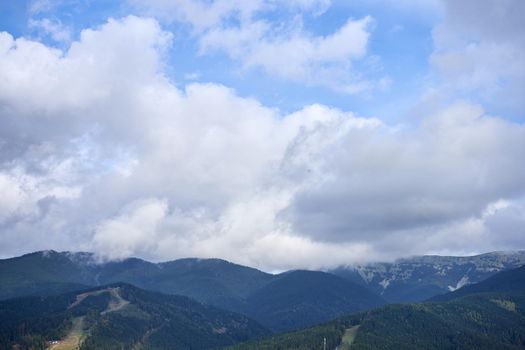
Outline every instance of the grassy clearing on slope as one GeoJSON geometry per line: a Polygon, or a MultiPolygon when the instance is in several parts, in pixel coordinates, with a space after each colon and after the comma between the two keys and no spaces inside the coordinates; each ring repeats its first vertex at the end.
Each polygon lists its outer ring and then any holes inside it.
{"type": "Polygon", "coordinates": [[[346,330],[342,338],[342,340],[341,344],[338,348],[338,350],[346,350],[350,349],[352,344],[354,341],[357,334],[357,332],[360,326],[358,325],[357,325],[347,329],[346,330]]]}
{"type": "Polygon", "coordinates": [[[515,303],[511,301],[507,300],[493,299],[490,300],[502,308],[509,311],[513,312],[517,312],[517,308],[515,303]]]}
{"type": "Polygon", "coordinates": [[[84,326],[84,316],[80,317],[73,318],[73,325],[71,330],[67,337],[56,344],[53,344],[48,350],[75,350],[80,348],[80,345],[85,335],[83,330],[84,326]]]}

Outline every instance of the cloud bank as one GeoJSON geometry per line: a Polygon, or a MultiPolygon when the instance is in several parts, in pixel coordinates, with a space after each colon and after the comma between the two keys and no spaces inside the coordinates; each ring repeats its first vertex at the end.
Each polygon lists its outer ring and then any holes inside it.
{"type": "MultiPolygon", "coordinates": [[[[217,257],[270,270],[294,268],[318,268],[425,253],[472,253],[489,250],[523,248],[525,165],[521,160],[525,145],[525,125],[486,113],[481,105],[463,99],[421,115],[417,124],[392,124],[322,105],[309,105],[288,115],[252,99],[238,96],[233,89],[217,84],[190,84],[180,87],[168,78],[165,53],[175,38],[154,19],[131,16],[109,20],[101,26],[85,30],[63,51],[32,40],[0,33],[0,211],[0,255],[9,256],[40,249],[91,250],[110,260],[134,255],[158,261],[190,256],[217,257]]],[[[256,45],[236,54],[244,64],[265,66],[270,72],[282,65],[263,55],[265,45],[303,46],[308,55],[294,61],[297,72],[276,72],[292,79],[319,70],[315,62],[338,62],[365,54],[370,19],[350,20],[334,33],[321,38],[296,35],[259,41],[256,45]],[[348,35],[359,39],[343,46],[348,35]]],[[[218,45],[213,36],[218,25],[231,8],[192,24],[203,35],[202,50],[218,45]]],[[[433,58],[439,67],[450,49],[438,46],[433,58]]],[[[318,2],[299,1],[296,5],[323,8],[318,2]]],[[[253,8],[235,7],[235,11],[251,15],[253,8]]],[[[191,9],[176,15],[191,19],[191,9]]],[[[251,20],[249,25],[261,25],[251,20]]]]}

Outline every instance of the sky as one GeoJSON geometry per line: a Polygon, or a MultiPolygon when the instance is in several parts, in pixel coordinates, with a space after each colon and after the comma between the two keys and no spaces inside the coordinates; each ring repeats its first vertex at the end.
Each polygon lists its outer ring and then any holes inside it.
{"type": "Polygon", "coordinates": [[[158,262],[185,257],[220,258],[273,272],[297,268],[322,269],[423,254],[467,255],[491,251],[525,249],[525,25],[523,0],[187,0],[0,0],[0,258],[46,249],[95,252],[102,261],[134,256],[158,262]]]}

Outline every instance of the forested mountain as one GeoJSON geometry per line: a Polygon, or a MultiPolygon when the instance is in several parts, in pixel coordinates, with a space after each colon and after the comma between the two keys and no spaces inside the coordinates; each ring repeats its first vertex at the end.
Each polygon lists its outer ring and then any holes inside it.
{"type": "Polygon", "coordinates": [[[273,276],[255,269],[238,265],[219,259],[184,259],[163,263],[153,263],[135,258],[98,264],[93,254],[47,251],[28,254],[17,258],[0,260],[0,300],[18,296],[60,293],[63,289],[102,285],[115,282],[126,282],[142,288],[163,292],[169,294],[185,295],[207,303],[231,305],[238,308],[248,294],[269,282],[273,276]]]}
{"type": "Polygon", "coordinates": [[[378,263],[338,268],[330,272],[357,283],[361,284],[374,291],[390,303],[423,301],[434,296],[456,290],[466,285],[479,282],[503,270],[519,267],[525,263],[525,250],[515,252],[495,252],[475,256],[461,257],[433,256],[424,256],[400,259],[392,263],[378,263]]]}
{"type": "MultiPolygon", "coordinates": [[[[171,294],[185,295],[201,301],[236,310],[241,310],[248,296],[277,278],[274,275],[218,259],[183,259],[162,263],[153,263],[135,258],[103,263],[97,263],[93,254],[47,251],[28,254],[15,258],[0,260],[0,300],[25,295],[45,295],[92,286],[122,281],[144,288],[171,294]]],[[[497,252],[468,257],[426,256],[402,259],[392,263],[375,263],[350,267],[342,267],[329,272],[372,290],[389,302],[405,302],[420,301],[461,288],[463,286],[481,281],[500,271],[525,265],[525,251],[518,252],[497,252]]]]}
{"type": "Polygon", "coordinates": [[[525,345],[525,293],[509,293],[482,295],[474,295],[445,302],[432,302],[416,304],[390,305],[353,316],[346,317],[318,326],[290,333],[286,333],[262,340],[235,346],[231,349],[244,350],[252,349],[267,350],[275,349],[286,350],[314,350],[323,348],[323,339],[327,340],[327,349],[351,350],[369,349],[522,349],[525,345]]]}
{"type": "Polygon", "coordinates": [[[525,291],[525,266],[517,268],[503,271],[479,283],[465,286],[455,291],[434,297],[429,300],[436,301],[443,301],[450,300],[469,295],[483,293],[489,293],[517,291],[525,291]]]}
{"type": "Polygon", "coordinates": [[[118,282],[126,282],[145,289],[171,294],[182,295],[228,310],[241,313],[253,318],[270,329],[277,331],[289,330],[311,325],[332,319],[343,314],[359,311],[384,304],[383,300],[362,286],[325,272],[295,271],[274,275],[218,259],[184,259],[163,263],[153,263],[134,258],[98,264],[90,253],[76,253],[47,251],[30,254],[17,258],[0,261],[0,297],[5,298],[28,295],[47,295],[59,293],[65,290],[78,290],[86,285],[95,286],[118,282]]]}
{"type": "Polygon", "coordinates": [[[93,284],[93,272],[85,268],[84,264],[79,259],[85,254],[77,254],[76,259],[79,261],[72,260],[72,255],[65,253],[58,253],[51,251],[33,253],[9,259],[0,260],[0,300],[16,297],[32,295],[47,295],[58,294],[66,291],[82,289],[93,284]]]}
{"type": "Polygon", "coordinates": [[[90,267],[94,273],[94,279],[97,284],[102,284],[123,281],[143,288],[162,292],[168,294],[184,295],[209,304],[236,311],[242,310],[245,300],[250,293],[268,283],[274,276],[255,269],[235,264],[219,259],[196,259],[190,258],[155,264],[139,259],[131,258],[121,261],[95,265],[90,267]]]}
{"type": "Polygon", "coordinates": [[[56,296],[18,298],[0,302],[0,349],[43,349],[49,346],[69,346],[74,347],[80,345],[81,349],[129,349],[134,348],[157,349],[202,349],[215,348],[267,335],[269,331],[247,317],[205,305],[183,296],[175,296],[142,290],[127,284],[120,283],[79,292],[68,293],[56,296]]]}
{"type": "Polygon", "coordinates": [[[234,346],[237,350],[258,349],[303,350],[323,348],[323,342],[326,338],[327,349],[430,349],[523,349],[525,345],[525,267],[501,272],[481,283],[465,287],[457,291],[446,295],[447,301],[434,301],[414,304],[390,305],[346,317],[317,326],[294,332],[278,335],[262,340],[234,346]]]}
{"type": "Polygon", "coordinates": [[[81,343],[83,349],[143,348],[152,349],[201,349],[232,345],[237,349],[320,349],[325,337],[328,349],[375,349],[434,349],[451,348],[474,349],[517,349],[525,347],[525,267],[493,272],[521,262],[521,254],[491,254],[465,259],[461,265],[454,259],[426,257],[399,264],[395,276],[403,276],[405,292],[420,279],[421,286],[439,276],[445,276],[442,284],[456,272],[470,265],[470,276],[482,277],[484,273],[492,276],[479,283],[467,285],[424,303],[386,306],[364,311],[384,304],[384,300],[366,288],[367,283],[356,270],[346,270],[346,278],[323,272],[297,270],[274,275],[216,259],[184,259],[158,264],[132,258],[118,262],[96,263],[90,253],[59,253],[50,251],[0,261],[0,294],[3,298],[32,293],[39,296],[15,298],[0,302],[0,349],[10,349],[14,344],[22,349],[45,349],[51,341],[81,343]],[[204,302],[241,312],[246,316],[218,309],[184,297],[143,290],[124,283],[97,286],[117,281],[125,281],[153,290],[190,295],[204,302]],[[344,314],[350,315],[321,325],[244,344],[237,343],[275,332],[287,331],[331,320],[344,314]],[[433,260],[432,273],[425,278],[423,271],[429,270],[433,260]],[[67,289],[85,290],[55,295],[67,289]]]}
{"type": "Polygon", "coordinates": [[[286,331],[324,322],[342,315],[372,308],[385,304],[384,300],[365,288],[331,274],[315,271],[292,271],[278,276],[270,283],[248,297],[246,314],[257,320],[265,326],[275,331],[286,331]]]}

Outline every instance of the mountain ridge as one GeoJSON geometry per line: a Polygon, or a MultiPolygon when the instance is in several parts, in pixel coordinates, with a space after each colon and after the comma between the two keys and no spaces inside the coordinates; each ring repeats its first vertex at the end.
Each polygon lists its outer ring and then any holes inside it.
{"type": "Polygon", "coordinates": [[[448,294],[441,300],[436,299],[421,303],[405,304],[393,304],[346,316],[315,326],[246,343],[235,345],[230,348],[236,350],[248,350],[252,349],[265,350],[314,350],[322,348],[325,343],[328,349],[350,350],[393,349],[433,350],[450,349],[486,350],[499,349],[523,349],[525,345],[525,266],[503,271],[479,283],[464,287],[448,294]]]}
{"type": "Polygon", "coordinates": [[[515,268],[525,264],[525,250],[503,252],[499,251],[470,256],[447,256],[431,255],[402,258],[390,263],[373,263],[362,265],[341,267],[328,271],[335,274],[366,286],[391,303],[417,302],[425,300],[433,296],[446,293],[460,288],[465,285],[479,282],[501,271],[511,268],[515,268]]]}
{"type": "Polygon", "coordinates": [[[98,349],[113,349],[143,347],[150,349],[194,348],[207,349],[228,345],[270,334],[268,330],[245,316],[216,308],[183,296],[165,295],[157,292],[147,291],[125,283],[115,283],[84,290],[46,297],[24,297],[0,302],[0,349],[23,348],[21,349],[46,348],[50,346],[68,346],[85,350],[98,349]]]}
{"type": "Polygon", "coordinates": [[[64,291],[77,290],[81,287],[103,285],[118,282],[125,282],[144,289],[175,295],[182,295],[222,309],[244,314],[256,320],[269,329],[280,331],[290,330],[335,318],[345,312],[354,312],[384,304],[383,300],[367,289],[334,275],[324,272],[303,272],[303,283],[286,283],[298,272],[291,272],[274,275],[252,268],[232,263],[219,259],[200,259],[188,258],[159,263],[153,263],[137,258],[131,258],[103,263],[94,263],[93,254],[47,251],[27,255],[14,259],[0,261],[0,298],[5,299],[15,296],[56,294],[64,291]],[[284,292],[279,299],[273,299],[269,305],[263,305],[258,301],[265,298],[267,293],[259,292],[273,282],[278,282],[276,289],[284,292]],[[302,286],[310,280],[328,281],[328,285],[337,285],[342,292],[335,293],[327,289],[324,282],[312,283],[305,290],[302,286]],[[278,314],[287,320],[285,325],[274,315],[278,314]],[[283,302],[288,306],[284,312],[278,308],[283,302]],[[312,306],[321,301],[325,307],[319,308],[312,306]],[[47,283],[44,294],[40,286],[47,283]],[[307,297],[313,293],[319,298],[307,297]]]}
{"type": "Polygon", "coordinates": [[[502,271],[478,283],[465,286],[459,289],[446,294],[434,296],[428,300],[430,301],[447,301],[475,294],[488,293],[502,293],[512,291],[525,291],[525,265],[518,268],[502,271]]]}

